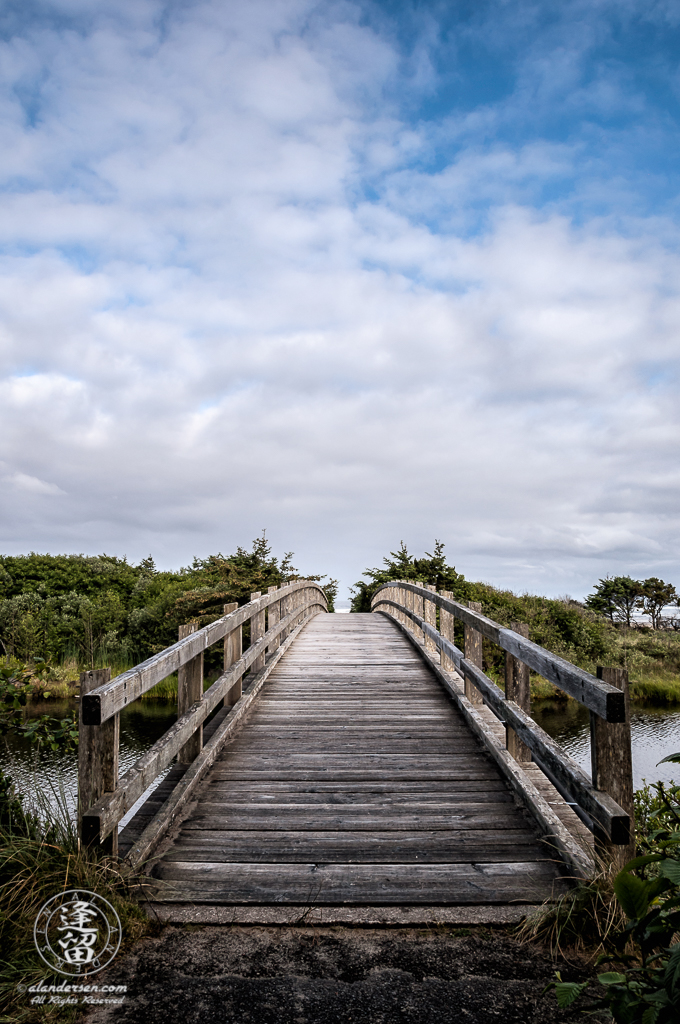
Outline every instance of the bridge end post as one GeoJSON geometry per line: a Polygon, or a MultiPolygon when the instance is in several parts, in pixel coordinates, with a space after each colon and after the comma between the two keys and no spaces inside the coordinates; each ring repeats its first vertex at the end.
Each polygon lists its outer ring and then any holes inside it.
{"type": "MultiPolygon", "coordinates": [[[[203,675],[204,651],[200,653],[178,669],[178,718],[190,709],[193,704],[200,701],[203,695],[203,675]]],[[[203,728],[201,724],[194,734],[181,749],[178,756],[178,763],[183,764],[191,764],[200,753],[203,745],[203,728]]],[[[179,640],[184,639],[196,630],[196,622],[179,626],[179,640]]]]}
{"type": "Polygon", "coordinates": [[[625,722],[617,723],[607,722],[591,711],[590,715],[591,731],[591,756],[592,782],[595,789],[605,792],[630,815],[630,830],[628,844],[615,846],[601,829],[597,829],[595,836],[597,847],[611,859],[616,870],[620,870],[635,854],[634,801],[631,737],[629,685],[627,670],[621,668],[597,666],[597,678],[622,690],[625,696],[625,722]]]}
{"type": "Polygon", "coordinates": [[[93,819],[86,818],[86,813],[105,793],[115,791],[118,780],[120,717],[118,713],[101,725],[84,725],[83,720],[83,695],[109,682],[111,677],[111,668],[106,668],[81,672],[80,680],[78,771],[78,829],[81,842],[86,846],[99,846],[102,852],[116,856],[118,851],[116,828],[100,843],[99,827],[93,827],[93,819]]]}

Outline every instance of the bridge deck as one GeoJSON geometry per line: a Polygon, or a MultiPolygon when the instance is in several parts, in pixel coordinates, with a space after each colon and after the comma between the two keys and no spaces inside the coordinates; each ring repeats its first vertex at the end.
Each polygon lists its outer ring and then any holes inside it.
{"type": "Polygon", "coordinates": [[[516,805],[508,786],[426,664],[393,624],[379,614],[320,615],[310,622],[275,668],[246,723],[203,782],[197,800],[153,868],[159,903],[221,906],[266,905],[485,905],[537,903],[564,887],[559,866],[539,837],[532,816],[516,805]]]}

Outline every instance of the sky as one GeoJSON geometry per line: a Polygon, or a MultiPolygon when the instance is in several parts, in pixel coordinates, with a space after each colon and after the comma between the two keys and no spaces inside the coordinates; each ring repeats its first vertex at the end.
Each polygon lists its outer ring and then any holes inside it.
{"type": "Polygon", "coordinates": [[[680,586],[680,132],[680,0],[382,0],[3,0],[0,20],[0,552],[113,553],[173,569],[218,551],[228,554],[266,530],[275,554],[293,550],[299,571],[330,574],[348,587],[402,541],[417,555],[443,540],[447,557],[465,576],[522,592],[583,597],[606,573],[661,577],[680,586]]]}

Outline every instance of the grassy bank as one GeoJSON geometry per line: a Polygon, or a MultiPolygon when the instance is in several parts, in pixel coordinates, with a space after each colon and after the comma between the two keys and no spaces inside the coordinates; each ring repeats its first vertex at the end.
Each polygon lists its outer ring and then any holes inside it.
{"type": "MultiPolygon", "coordinates": [[[[563,658],[594,674],[598,665],[617,666],[627,669],[631,683],[631,697],[637,703],[660,706],[680,705],[680,631],[656,630],[643,626],[631,628],[616,624],[590,611],[581,603],[568,598],[550,599],[534,595],[519,595],[481,583],[468,584],[471,599],[481,602],[483,614],[507,627],[518,621],[528,625],[530,639],[563,658]]],[[[504,655],[500,648],[484,639],[483,648],[485,670],[502,685],[504,670],[504,655]]],[[[532,697],[536,699],[560,697],[555,687],[541,676],[531,676],[532,697]]]]}
{"type": "Polygon", "coordinates": [[[99,858],[80,847],[75,828],[64,812],[56,814],[48,803],[43,808],[42,823],[35,817],[24,812],[21,802],[13,792],[5,776],[0,773],[0,940],[0,1018],[8,1024],[31,1024],[35,1021],[71,1021],[76,1019],[76,1007],[31,1006],[24,987],[43,981],[48,973],[36,953],[33,937],[33,925],[43,903],[61,891],[80,887],[103,897],[113,905],[120,918],[123,931],[123,947],[126,948],[149,931],[149,920],[132,889],[135,879],[130,875],[125,875],[120,865],[106,858],[99,858]]]}

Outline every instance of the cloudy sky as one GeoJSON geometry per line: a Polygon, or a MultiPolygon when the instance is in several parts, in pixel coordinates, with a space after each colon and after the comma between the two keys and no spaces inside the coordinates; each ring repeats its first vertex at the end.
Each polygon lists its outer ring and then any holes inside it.
{"type": "Polygon", "coordinates": [[[676,0],[234,0],[5,0],[0,10],[0,448],[1,552],[109,552],[174,568],[214,551],[231,552],[266,528],[276,553],[293,550],[300,570],[331,573],[347,586],[403,539],[418,554],[441,538],[451,561],[470,578],[542,593],[581,596],[606,572],[659,575],[680,585],[679,357],[680,353],[680,2],[676,0]]]}

